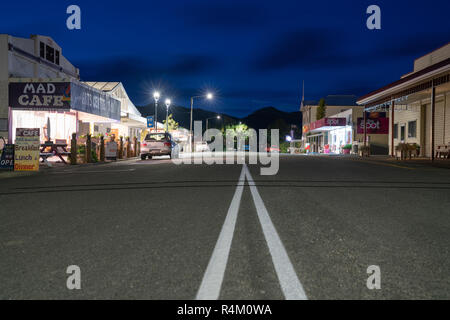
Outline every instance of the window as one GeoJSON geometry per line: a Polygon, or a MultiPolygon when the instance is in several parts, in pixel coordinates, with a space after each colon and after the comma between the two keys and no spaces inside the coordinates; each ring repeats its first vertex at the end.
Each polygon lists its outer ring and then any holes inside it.
{"type": "Polygon", "coordinates": [[[0,131],[8,131],[8,119],[6,118],[0,118],[0,131]]]}
{"type": "Polygon", "coordinates": [[[408,138],[416,138],[417,125],[417,121],[412,121],[408,122],[408,138]]]}
{"type": "Polygon", "coordinates": [[[55,64],[59,65],[60,63],[60,51],[56,50],[55,51],[55,64]]]}
{"type": "Polygon", "coordinates": [[[40,57],[44,59],[45,59],[45,44],[42,42],[40,42],[40,57]]]}
{"type": "Polygon", "coordinates": [[[54,63],[55,53],[55,52],[54,48],[50,47],[51,46],[46,45],[46,60],[50,61],[50,62],[54,63]]]}
{"type": "Polygon", "coordinates": [[[394,129],[393,135],[394,139],[398,139],[398,124],[394,124],[394,128],[393,131],[394,129]]]}
{"type": "Polygon", "coordinates": [[[405,129],[406,129],[405,125],[402,125],[400,128],[400,135],[401,141],[405,141],[405,129]]]}

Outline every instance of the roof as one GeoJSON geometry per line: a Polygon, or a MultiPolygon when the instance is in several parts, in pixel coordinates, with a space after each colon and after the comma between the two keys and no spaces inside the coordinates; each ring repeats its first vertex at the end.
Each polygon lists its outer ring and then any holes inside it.
{"type": "Polygon", "coordinates": [[[83,82],[90,86],[95,88],[106,92],[114,90],[120,83],[121,82],[83,82]]]}
{"type": "MultiPolygon", "coordinates": [[[[353,95],[329,95],[324,98],[327,106],[357,106],[357,96],[353,95]]],[[[319,101],[311,100],[305,100],[302,105],[317,106],[319,103],[319,101]]]]}
{"type": "Polygon", "coordinates": [[[423,76],[431,72],[439,69],[448,65],[450,65],[450,58],[447,59],[442,61],[438,63],[432,65],[426,68],[406,76],[381,88],[367,94],[359,98],[358,101],[359,104],[362,104],[362,100],[365,100],[382,92],[400,85],[407,82],[414,80],[423,76]]]}

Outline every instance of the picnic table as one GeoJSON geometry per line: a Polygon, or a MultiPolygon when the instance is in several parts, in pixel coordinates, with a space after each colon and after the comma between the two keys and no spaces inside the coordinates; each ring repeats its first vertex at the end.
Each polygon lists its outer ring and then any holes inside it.
{"type": "Polygon", "coordinates": [[[70,152],[67,151],[67,143],[54,143],[50,141],[41,144],[40,155],[41,159],[42,157],[42,162],[46,162],[47,158],[51,157],[52,156],[58,156],[64,164],[67,164],[66,160],[62,157],[70,155],[70,152]]]}

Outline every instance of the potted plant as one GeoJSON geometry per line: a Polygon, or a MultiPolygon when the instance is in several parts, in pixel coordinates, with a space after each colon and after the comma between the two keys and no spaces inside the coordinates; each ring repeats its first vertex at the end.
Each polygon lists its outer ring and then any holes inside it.
{"type": "Polygon", "coordinates": [[[344,154],[350,154],[350,152],[352,148],[352,144],[347,144],[343,146],[342,149],[344,154]]]}

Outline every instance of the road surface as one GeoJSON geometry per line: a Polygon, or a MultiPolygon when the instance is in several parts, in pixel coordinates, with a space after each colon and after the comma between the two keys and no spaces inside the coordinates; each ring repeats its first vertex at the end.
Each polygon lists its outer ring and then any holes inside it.
{"type": "Polygon", "coordinates": [[[450,170],[425,167],[406,167],[335,157],[280,156],[280,171],[274,176],[260,176],[260,165],[175,165],[169,160],[133,160],[110,164],[56,168],[34,175],[0,180],[0,299],[305,299],[450,299],[450,170]],[[79,266],[81,273],[81,290],[68,290],[66,269],[69,265],[79,266]],[[381,289],[367,289],[368,266],[379,266],[381,289]]]}

